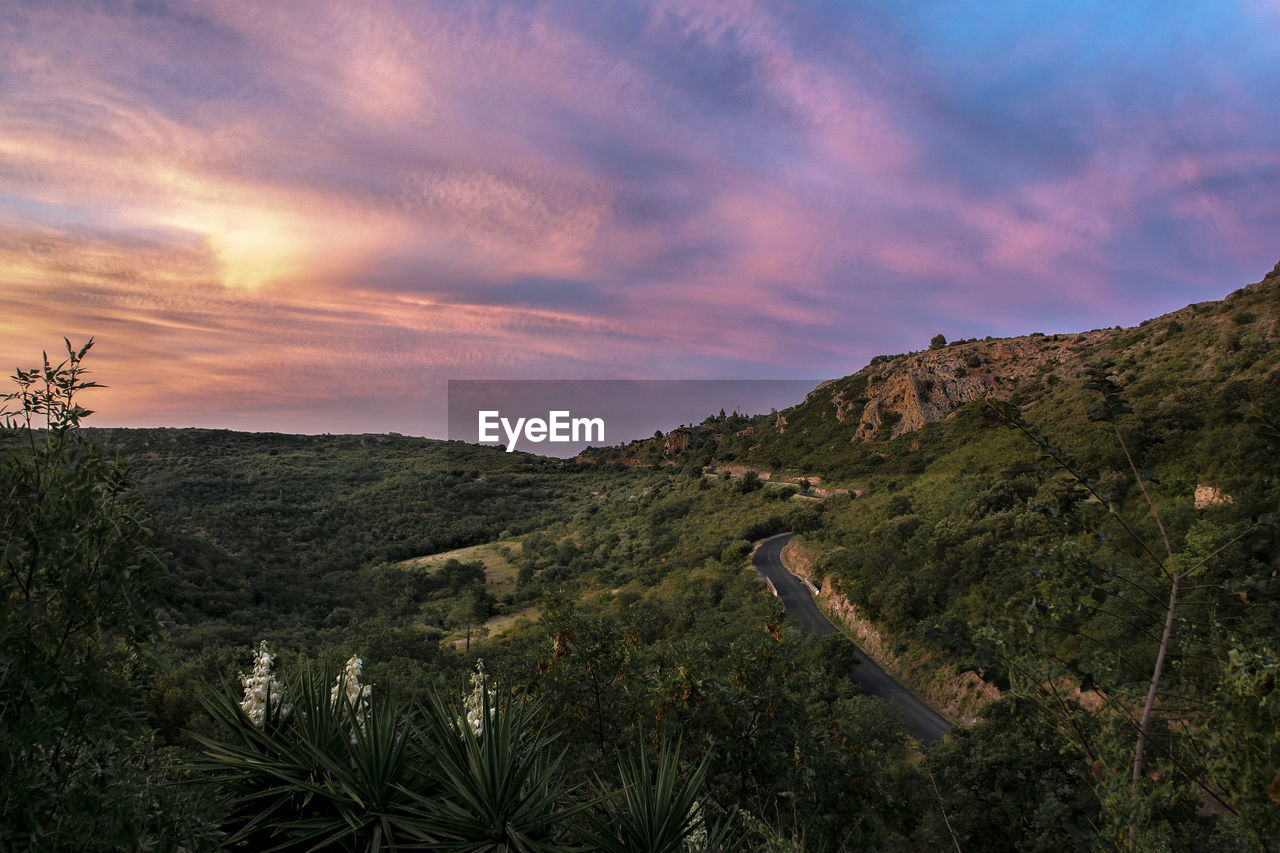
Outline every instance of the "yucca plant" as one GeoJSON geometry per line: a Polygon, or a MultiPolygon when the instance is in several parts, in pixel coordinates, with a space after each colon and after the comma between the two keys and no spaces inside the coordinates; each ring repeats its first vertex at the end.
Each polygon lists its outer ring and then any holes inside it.
{"type": "Polygon", "coordinates": [[[609,818],[591,817],[592,830],[583,836],[593,849],[602,853],[677,853],[720,849],[725,832],[723,828],[710,826],[699,802],[699,797],[708,766],[706,757],[682,778],[680,774],[680,743],[673,745],[664,740],[652,769],[641,747],[619,757],[620,788],[616,793],[609,818]]]}
{"type": "Polygon", "coordinates": [[[575,802],[574,791],[566,785],[560,767],[560,755],[552,755],[553,741],[539,728],[539,709],[512,696],[499,698],[480,671],[473,679],[473,690],[458,709],[436,694],[422,708],[422,747],[425,759],[433,762],[440,782],[439,796],[419,799],[427,818],[425,835],[435,840],[431,849],[448,853],[556,853],[582,849],[572,844],[571,824],[586,805],[575,802]]]}
{"type": "Polygon", "coordinates": [[[350,668],[334,680],[328,673],[308,671],[290,683],[287,705],[275,680],[260,664],[245,682],[245,699],[239,703],[225,695],[206,700],[206,708],[226,733],[226,739],[199,738],[205,749],[204,769],[210,771],[228,797],[230,843],[248,842],[258,850],[343,850],[424,849],[429,838],[420,805],[434,788],[427,764],[410,762],[409,725],[392,701],[382,698],[375,702],[366,690],[351,690],[350,668]]]}

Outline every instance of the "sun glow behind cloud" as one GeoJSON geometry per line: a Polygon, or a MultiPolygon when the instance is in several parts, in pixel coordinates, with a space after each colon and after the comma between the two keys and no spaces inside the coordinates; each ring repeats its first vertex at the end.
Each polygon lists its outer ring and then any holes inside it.
{"type": "Polygon", "coordinates": [[[884,6],[679,2],[601,5],[565,3],[319,4],[307,8],[227,2],[191,6],[35,4],[10,14],[0,45],[0,358],[23,364],[62,336],[99,338],[97,374],[114,387],[96,402],[105,421],[330,431],[360,429],[439,434],[446,378],[804,376],[852,373],[874,353],[920,347],[938,330],[953,337],[1074,329],[1136,321],[1254,280],[1280,256],[1280,121],[1272,116],[1276,16],[1268,6],[1138,7],[987,8],[945,15],[884,6]]]}

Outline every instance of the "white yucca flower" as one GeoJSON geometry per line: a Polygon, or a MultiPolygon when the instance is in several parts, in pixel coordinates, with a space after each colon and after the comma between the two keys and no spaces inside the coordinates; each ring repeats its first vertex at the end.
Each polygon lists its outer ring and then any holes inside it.
{"type": "Polygon", "coordinates": [[[701,801],[695,801],[690,811],[689,817],[694,823],[694,827],[691,833],[684,839],[683,850],[687,853],[702,853],[707,850],[708,839],[707,827],[702,812],[701,801]]]}
{"type": "MultiPolygon", "coordinates": [[[[362,672],[362,659],[354,655],[346,662],[343,673],[337,679],[331,690],[331,703],[336,706],[343,699],[354,711],[356,725],[363,731],[370,701],[371,687],[360,683],[362,672]]],[[[351,736],[351,742],[355,744],[356,738],[354,731],[351,736]]]]}
{"type": "Polygon", "coordinates": [[[471,691],[464,698],[465,723],[477,737],[482,736],[486,723],[486,717],[491,720],[496,713],[496,690],[484,688],[486,680],[483,659],[478,659],[474,673],[470,677],[471,691]]]}
{"type": "Polygon", "coordinates": [[[274,656],[269,653],[266,641],[261,641],[255,656],[255,663],[251,674],[247,676],[241,672],[240,676],[244,690],[244,697],[240,705],[255,726],[262,727],[267,715],[268,707],[280,710],[284,715],[289,712],[288,706],[284,704],[284,691],[272,672],[271,668],[274,656]]]}

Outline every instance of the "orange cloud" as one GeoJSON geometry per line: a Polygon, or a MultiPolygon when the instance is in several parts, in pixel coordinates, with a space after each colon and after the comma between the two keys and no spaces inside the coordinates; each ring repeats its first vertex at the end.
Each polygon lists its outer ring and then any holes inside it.
{"type": "MultiPolygon", "coordinates": [[[[12,9],[0,38],[0,359],[24,361],[61,338],[96,335],[104,417],[133,422],[275,423],[273,411],[320,412],[358,398],[375,429],[378,408],[428,406],[447,376],[682,376],[766,370],[841,373],[878,351],[899,351],[951,324],[991,333],[1106,316],[1176,281],[1186,302],[1196,274],[1166,249],[1270,267],[1276,215],[1258,203],[1280,171],[1275,132],[1255,103],[1262,76],[1211,51],[1214,85],[1167,109],[1137,81],[1112,98],[1107,75],[1046,81],[1036,50],[972,51],[924,10],[881,18],[866,10],[728,0],[613,4],[588,17],[560,3],[475,6],[388,2],[294,6],[218,0],[194,6],[63,8],[54,1],[12,9]]],[[[1034,44],[1074,57],[1073,29],[1034,44]]],[[[346,425],[365,415],[343,408],[346,425]]]]}

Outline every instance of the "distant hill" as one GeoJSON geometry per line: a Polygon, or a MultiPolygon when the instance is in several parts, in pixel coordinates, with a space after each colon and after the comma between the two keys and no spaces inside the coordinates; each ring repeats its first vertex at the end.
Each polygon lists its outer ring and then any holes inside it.
{"type": "Polygon", "coordinates": [[[357,573],[378,565],[485,542],[541,528],[571,512],[584,490],[561,461],[461,443],[394,435],[293,435],[200,429],[95,429],[86,431],[130,463],[153,517],[158,544],[170,554],[171,577],[165,587],[163,615],[179,642],[195,647],[212,641],[247,644],[269,631],[311,630],[331,622],[333,608],[361,608],[372,582],[352,583],[357,573]]]}
{"type": "Polygon", "coordinates": [[[831,476],[866,474],[870,457],[894,455],[885,445],[952,416],[967,405],[989,399],[1012,401],[1031,411],[1037,407],[1055,410],[1048,418],[1066,423],[1080,419],[1085,399],[1078,389],[1089,363],[1110,359],[1136,405],[1170,415],[1197,404],[1191,396],[1208,395],[1199,402],[1236,408],[1251,396],[1241,384],[1274,383],[1280,328],[1280,262],[1263,280],[1232,292],[1222,300],[1193,304],[1130,328],[1099,329],[1072,334],[1031,334],[1015,338],[964,340],[918,352],[878,356],[855,374],[821,383],[798,405],[769,415],[709,417],[703,423],[623,447],[593,450],[583,455],[585,461],[622,461],[634,464],[737,462],[766,469],[787,468],[831,476]]]}
{"type": "Polygon", "coordinates": [[[659,437],[586,453],[575,463],[465,444],[389,435],[303,436],[192,429],[91,429],[104,446],[125,456],[142,483],[162,547],[172,554],[173,581],[166,590],[166,617],[188,644],[216,640],[249,643],[284,612],[292,625],[310,624],[332,607],[351,602],[351,572],[533,531],[572,516],[589,494],[620,474],[600,469],[683,468],[692,474],[713,464],[727,476],[754,470],[796,483],[809,478],[811,497],[863,495],[849,524],[900,514],[894,501],[910,500],[938,517],[989,488],[1013,455],[1031,450],[993,421],[985,399],[1013,401],[1033,422],[1083,447],[1086,458],[1106,459],[1106,442],[1085,429],[1090,396],[1081,386],[1087,364],[1109,358],[1135,410],[1128,426],[1134,451],[1163,478],[1165,491],[1188,500],[1204,485],[1228,494],[1258,494],[1256,479],[1264,475],[1245,415],[1280,412],[1280,266],[1264,278],[1217,301],[1197,303],[1130,328],[966,341],[913,353],[879,356],[853,375],[822,383],[795,407],[765,415],[719,414],[659,437]]]}

